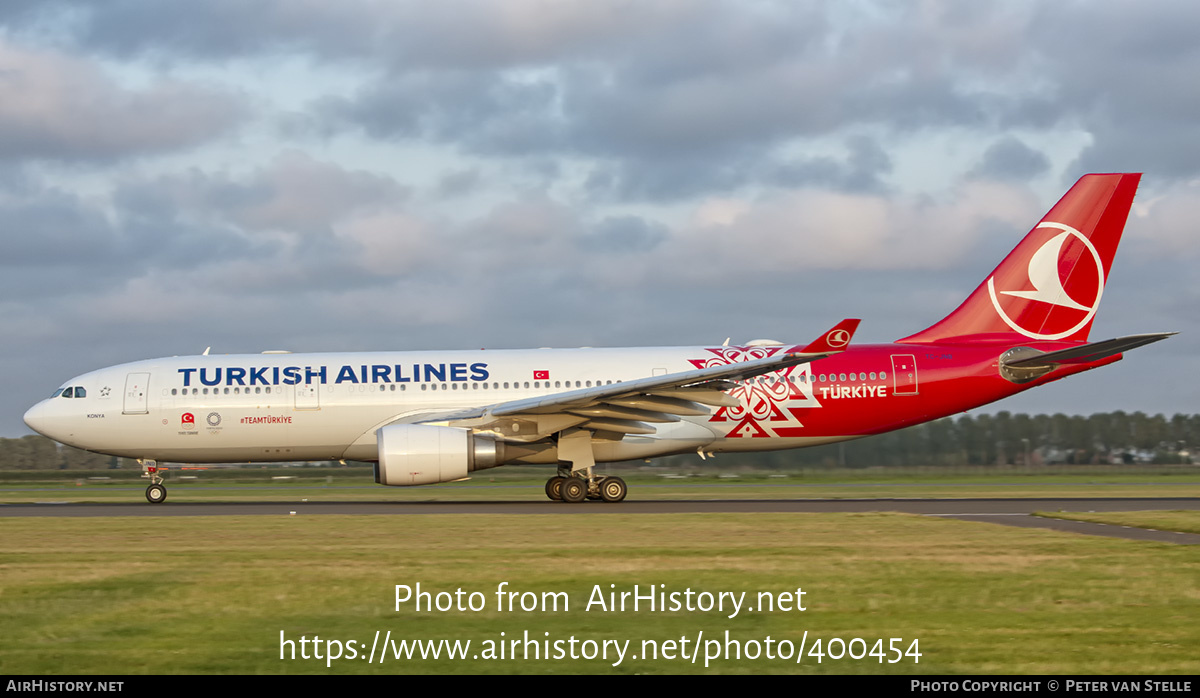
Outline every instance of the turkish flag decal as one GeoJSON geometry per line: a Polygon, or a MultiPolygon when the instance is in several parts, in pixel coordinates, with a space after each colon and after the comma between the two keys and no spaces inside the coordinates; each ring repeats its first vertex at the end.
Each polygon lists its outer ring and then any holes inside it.
{"type": "Polygon", "coordinates": [[[549,371],[543,370],[535,370],[533,373],[533,378],[536,380],[549,380],[549,371]]]}

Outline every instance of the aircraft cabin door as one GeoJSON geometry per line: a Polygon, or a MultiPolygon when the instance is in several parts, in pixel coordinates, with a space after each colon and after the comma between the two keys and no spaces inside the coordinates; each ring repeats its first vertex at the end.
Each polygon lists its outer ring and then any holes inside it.
{"type": "Polygon", "coordinates": [[[918,379],[917,368],[915,364],[915,355],[891,355],[894,385],[893,390],[893,395],[918,395],[918,379]]]}
{"type": "Polygon", "coordinates": [[[308,384],[297,384],[295,387],[295,410],[316,410],[320,409],[319,398],[319,386],[308,384]]]}
{"type": "Polygon", "coordinates": [[[123,414],[148,414],[148,391],[149,373],[129,373],[125,385],[123,414]]]}

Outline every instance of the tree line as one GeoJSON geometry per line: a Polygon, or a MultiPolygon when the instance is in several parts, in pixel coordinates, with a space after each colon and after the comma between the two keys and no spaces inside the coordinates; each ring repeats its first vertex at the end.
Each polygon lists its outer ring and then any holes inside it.
{"type": "Polygon", "coordinates": [[[91,470],[114,469],[124,464],[136,466],[136,462],[105,455],[96,454],[61,444],[40,435],[31,435],[18,438],[0,438],[0,470],[91,470]]]}
{"type": "Polygon", "coordinates": [[[1200,415],[1177,414],[1171,417],[1119,411],[1086,416],[1013,414],[1003,410],[995,414],[964,415],[942,419],[901,430],[857,440],[786,452],[769,452],[753,462],[759,467],[808,466],[916,466],[1097,464],[1192,463],[1196,447],[1200,447],[1200,415]]]}
{"type": "MultiPolygon", "coordinates": [[[[1140,412],[1126,413],[1122,411],[1085,416],[1012,414],[1004,410],[995,414],[961,415],[867,438],[812,448],[736,456],[740,461],[761,467],[822,466],[1020,465],[1080,464],[1191,463],[1196,446],[1200,446],[1200,415],[1150,415],[1140,412]]],[[[36,434],[17,438],[0,438],[0,470],[93,470],[138,468],[133,460],[97,454],[62,445],[36,434]]]]}

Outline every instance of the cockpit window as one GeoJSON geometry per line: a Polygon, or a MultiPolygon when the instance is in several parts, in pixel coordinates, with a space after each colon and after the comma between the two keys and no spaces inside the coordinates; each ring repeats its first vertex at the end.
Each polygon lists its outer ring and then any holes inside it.
{"type": "Polygon", "coordinates": [[[86,397],[86,393],[85,389],[81,386],[75,386],[75,398],[81,398],[86,397]]]}
{"type": "Polygon", "coordinates": [[[67,398],[73,398],[73,388],[68,386],[62,393],[62,397],[67,398]]]}

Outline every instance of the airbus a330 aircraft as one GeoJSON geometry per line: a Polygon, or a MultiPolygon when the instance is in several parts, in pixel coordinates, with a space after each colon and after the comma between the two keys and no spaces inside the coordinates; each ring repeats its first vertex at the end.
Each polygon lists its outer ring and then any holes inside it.
{"type": "Polygon", "coordinates": [[[154,504],[167,498],[157,462],[216,463],[351,459],[375,462],[377,484],[407,486],[462,480],[477,471],[506,464],[557,464],[557,474],[546,482],[546,494],[555,501],[624,500],[628,489],[622,478],[595,474],[594,464],[677,454],[775,450],[830,443],[890,431],[970,409],[1122,358],[1120,353],[1174,333],[1144,334],[1088,343],[1088,337],[1138,184],[1140,174],[1085,175],[955,311],[929,328],[887,345],[849,346],[859,320],[846,319],[807,345],[758,340],[745,345],[654,348],[308,354],[205,355],[145,360],[102,369],[73,378],[26,413],[25,422],[36,431],[62,443],[96,452],[138,459],[151,482],[145,496],[154,504]]]}

